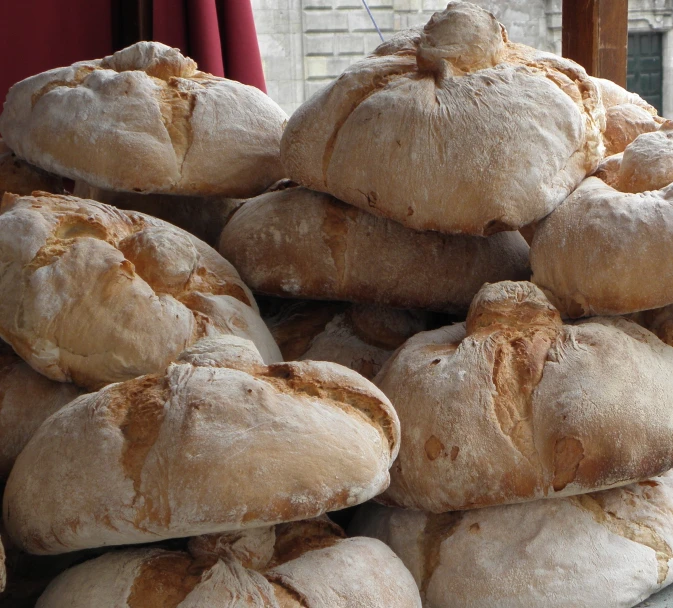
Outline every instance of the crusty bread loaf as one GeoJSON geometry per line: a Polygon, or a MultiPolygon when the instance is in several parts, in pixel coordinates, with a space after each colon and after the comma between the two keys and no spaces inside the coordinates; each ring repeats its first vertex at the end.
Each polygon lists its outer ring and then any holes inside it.
{"type": "Polygon", "coordinates": [[[32,438],[15,463],[4,493],[4,521],[10,536],[25,550],[40,554],[60,553],[88,547],[144,542],[260,526],[301,519],[357,504],[382,492],[389,484],[388,470],[399,449],[399,421],[389,401],[375,386],[348,368],[325,362],[300,362],[265,366],[251,342],[232,336],[203,340],[187,351],[162,374],[143,376],[79,398],[47,420],[32,438]]]}
{"type": "MultiPolygon", "coordinates": [[[[673,207],[670,200],[673,195],[673,186],[637,194],[621,192],[595,177],[590,177],[560,206],[538,225],[531,249],[532,280],[544,290],[563,314],[574,318],[602,314],[624,314],[661,307],[673,303],[673,207]]],[[[656,132],[640,136],[632,146],[642,138],[660,134],[656,132]]]]}
{"type": "Polygon", "coordinates": [[[419,587],[425,608],[584,608],[595,607],[630,608],[673,581],[673,475],[666,475],[617,489],[567,498],[438,515],[388,508],[370,503],[356,514],[349,533],[377,538],[387,543],[409,568],[419,587]]]}
{"type": "Polygon", "coordinates": [[[641,134],[655,131],[659,128],[660,124],[656,117],[640,106],[633,104],[623,104],[606,109],[606,129],[603,135],[606,149],[606,155],[613,155],[621,152],[641,134]]]}
{"type": "Polygon", "coordinates": [[[219,197],[182,196],[163,194],[142,194],[104,190],[79,181],[75,183],[74,195],[83,198],[90,199],[109,204],[121,209],[138,211],[169,222],[189,232],[209,245],[216,247],[222,230],[233,213],[243,204],[244,200],[219,197]]]}
{"type": "Polygon", "coordinates": [[[658,131],[641,135],[634,140],[624,151],[617,182],[616,188],[623,192],[636,193],[661,189],[673,182],[673,121],[666,121],[658,131]]]}
{"type": "Polygon", "coordinates": [[[63,192],[63,185],[60,177],[46,173],[17,158],[15,154],[0,140],[0,200],[5,192],[23,195],[28,195],[37,190],[58,193],[63,192]]]}
{"type": "Polygon", "coordinates": [[[167,223],[139,213],[120,211],[110,206],[73,197],[38,193],[32,197],[4,196],[0,214],[0,335],[35,369],[55,381],[70,381],[90,389],[164,369],[182,350],[202,336],[229,333],[252,339],[267,362],[280,361],[280,352],[258,314],[254,298],[232,266],[207,245],[186,232],[167,223]]]}
{"type": "Polygon", "coordinates": [[[0,481],[7,478],[16,458],[34,433],[49,416],[84,392],[73,384],[54,382],[37,373],[19,357],[5,344],[0,341],[0,481]]]}
{"type": "Polygon", "coordinates": [[[406,311],[371,305],[349,305],[334,302],[290,301],[276,315],[265,320],[286,361],[301,360],[329,361],[349,367],[371,380],[391,354],[411,336],[427,328],[426,316],[419,312],[406,311]]]}
{"type": "Polygon", "coordinates": [[[190,553],[152,549],[129,550],[114,552],[76,567],[58,577],[40,598],[36,608],[117,608],[122,605],[131,608],[175,607],[194,608],[394,608],[421,608],[420,598],[412,577],[394,553],[380,541],[369,538],[342,539],[343,533],[330,532],[318,523],[302,522],[276,534],[276,546],[272,563],[260,562],[253,568],[240,562],[236,551],[227,545],[228,539],[222,539],[216,550],[203,552],[203,545],[195,547],[190,542],[190,553]],[[289,542],[291,551],[282,551],[289,542]]]}
{"type": "Polygon", "coordinates": [[[140,42],[103,59],[81,62],[35,75],[16,84],[8,92],[0,122],[0,132],[6,143],[21,158],[48,171],[107,189],[141,192],[161,192],[190,195],[255,196],[284,176],[280,161],[280,139],[287,117],[278,105],[256,88],[198,71],[195,62],[182,56],[178,50],[156,42],[140,42]]]}
{"type": "Polygon", "coordinates": [[[372,55],[350,66],[342,75],[302,105],[291,117],[281,142],[281,157],[289,177],[307,188],[330,193],[341,200],[414,229],[482,235],[519,228],[547,215],[595,168],[603,155],[604,110],[597,86],[577,63],[509,41],[504,29],[491,14],[468,2],[450,2],[445,10],[434,14],[424,29],[406,32],[381,45],[372,55]]]}
{"type": "Polygon", "coordinates": [[[440,512],[584,493],[628,483],[656,475],[673,467],[673,349],[639,326],[622,318],[599,318],[577,325],[563,325],[558,312],[533,283],[503,283],[485,286],[475,298],[465,323],[415,335],[389,359],[375,380],[396,408],[402,428],[401,451],[391,471],[391,485],[382,500],[394,505],[440,512]]]}
{"type": "Polygon", "coordinates": [[[265,194],[247,202],[234,214],[222,233],[219,250],[237,269],[245,281],[253,290],[272,295],[300,298],[346,300],[408,309],[417,308],[453,312],[467,310],[472,297],[484,283],[509,279],[516,280],[529,278],[528,247],[521,235],[515,232],[496,235],[488,239],[458,235],[449,236],[431,232],[420,233],[406,228],[395,222],[377,217],[340,202],[328,195],[299,188],[265,194]]]}

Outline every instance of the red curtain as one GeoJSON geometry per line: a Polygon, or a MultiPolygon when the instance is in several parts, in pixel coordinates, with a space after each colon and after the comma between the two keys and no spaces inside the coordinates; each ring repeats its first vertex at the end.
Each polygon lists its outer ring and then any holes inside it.
{"type": "Polygon", "coordinates": [[[250,0],[153,0],[153,38],[166,44],[179,48],[197,62],[201,70],[252,85],[266,92],[264,77],[250,0]]]}
{"type": "MultiPolygon", "coordinates": [[[[31,75],[56,67],[66,66],[76,61],[103,57],[113,52],[112,0],[0,0],[0,103],[4,103],[6,92],[12,84],[31,75]]],[[[252,85],[265,91],[265,83],[250,0],[153,0],[153,39],[175,46],[195,59],[202,70],[252,85]]]]}

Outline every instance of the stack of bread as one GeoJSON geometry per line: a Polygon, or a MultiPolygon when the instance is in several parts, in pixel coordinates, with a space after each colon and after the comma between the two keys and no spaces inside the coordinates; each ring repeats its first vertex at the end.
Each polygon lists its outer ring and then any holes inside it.
{"type": "Polygon", "coordinates": [[[6,588],[0,602],[44,608],[168,607],[371,608],[630,608],[673,581],[673,269],[661,254],[672,248],[673,127],[643,100],[608,81],[593,78],[571,61],[512,42],[493,15],[468,2],[451,2],[424,27],[401,33],[349,69],[288,119],[275,103],[255,89],[201,72],[192,60],[159,43],[142,42],[100,60],[85,61],[28,78],[11,88],[0,119],[0,339],[0,476],[5,480],[1,534],[7,550],[6,588]]]}

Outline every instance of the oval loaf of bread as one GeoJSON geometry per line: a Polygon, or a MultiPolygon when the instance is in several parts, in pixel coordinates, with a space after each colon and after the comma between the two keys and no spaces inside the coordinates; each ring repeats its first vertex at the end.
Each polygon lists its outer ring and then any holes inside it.
{"type": "Polygon", "coordinates": [[[389,485],[389,469],[399,449],[399,421],[389,401],[375,386],[348,368],[325,362],[298,362],[266,366],[251,343],[232,335],[198,342],[164,372],[116,384],[79,398],[45,421],[16,461],[4,493],[4,522],[10,535],[22,549],[39,554],[50,554],[97,546],[136,543],[253,527],[306,518],[363,502],[382,492],[389,485]]]}
{"type": "Polygon", "coordinates": [[[348,67],[345,72],[297,109],[290,119],[281,141],[281,158],[290,178],[304,186],[331,194],[370,213],[386,217],[418,230],[486,235],[505,230],[515,230],[547,215],[596,167],[605,152],[601,136],[606,122],[598,88],[581,66],[569,60],[510,42],[504,29],[492,14],[468,2],[450,2],[444,11],[435,13],[423,29],[404,32],[379,46],[372,55],[348,67]]]}
{"type": "Polygon", "coordinates": [[[374,381],[392,401],[400,419],[402,431],[401,452],[391,471],[391,486],[382,499],[393,505],[439,512],[579,494],[625,484],[656,475],[673,467],[673,349],[660,341],[654,334],[623,318],[595,318],[577,325],[563,325],[558,312],[534,284],[507,282],[485,286],[474,299],[466,323],[423,333],[408,340],[385,365],[374,381]]]}
{"type": "Polygon", "coordinates": [[[485,238],[414,231],[341,202],[328,195],[300,188],[290,188],[263,195],[247,202],[229,220],[221,236],[219,251],[235,266],[251,289],[265,294],[299,298],[343,300],[402,308],[422,308],[448,312],[466,311],[474,295],[485,282],[529,279],[528,246],[519,232],[509,232],[485,238]]]}
{"type": "Polygon", "coordinates": [[[566,498],[436,515],[368,504],[357,513],[349,529],[350,533],[378,538],[390,546],[410,570],[420,588],[424,608],[563,608],[594,607],[631,608],[673,581],[673,474],[667,474],[621,488],[566,498]]]}
{"type": "Polygon", "coordinates": [[[266,362],[281,361],[280,352],[258,313],[254,298],[232,265],[204,243],[175,226],[143,214],[121,211],[108,205],[72,197],[35,192],[36,196],[19,197],[5,194],[0,210],[0,334],[29,365],[53,380],[70,381],[90,389],[161,370],[185,348],[203,336],[232,333],[253,340],[266,362]]]}
{"type": "Polygon", "coordinates": [[[157,42],[142,41],[102,59],[81,62],[35,75],[16,84],[9,91],[0,120],[0,132],[6,143],[19,157],[48,171],[110,190],[242,197],[255,196],[285,175],[280,162],[280,140],[287,116],[276,103],[256,88],[198,71],[194,61],[181,55],[179,50],[157,42]]]}

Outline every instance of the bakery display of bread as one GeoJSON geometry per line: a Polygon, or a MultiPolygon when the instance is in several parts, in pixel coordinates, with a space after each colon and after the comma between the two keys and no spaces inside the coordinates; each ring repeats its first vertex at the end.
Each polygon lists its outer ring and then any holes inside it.
{"type": "Polygon", "coordinates": [[[63,180],[57,176],[42,171],[17,158],[15,154],[5,145],[2,139],[0,139],[0,200],[5,192],[23,195],[29,195],[36,190],[58,193],[63,193],[63,180]]]}
{"type": "Polygon", "coordinates": [[[304,104],[291,117],[281,142],[282,161],[291,178],[307,188],[329,193],[368,212],[395,220],[412,229],[481,235],[519,228],[545,216],[566,198],[585,176],[593,172],[604,154],[603,135],[605,112],[597,85],[587,75],[583,68],[574,62],[509,41],[505,30],[492,14],[468,2],[449,2],[446,10],[436,13],[422,30],[410,30],[379,46],[373,54],[352,66],[304,104]]]}
{"type": "Polygon", "coordinates": [[[333,363],[311,361],[265,365],[252,343],[232,335],[200,341],[163,372],[116,384],[79,398],[47,420],[39,429],[17,459],[5,489],[3,521],[11,537],[23,550],[44,555],[98,546],[137,543],[266,525],[307,518],[363,502],[382,492],[389,485],[389,469],[399,449],[399,421],[388,399],[372,384],[353,371],[333,363]]]}
{"type": "Polygon", "coordinates": [[[375,380],[397,410],[402,430],[401,451],[391,471],[391,485],[383,497],[388,504],[440,513],[448,511],[579,494],[625,484],[657,475],[673,467],[673,350],[648,331],[630,321],[619,318],[596,318],[577,325],[564,325],[558,312],[534,284],[505,282],[484,287],[474,299],[465,324],[449,326],[412,337],[387,362],[375,380]]]}
{"type": "Polygon", "coordinates": [[[73,382],[89,389],[159,371],[188,346],[203,336],[232,333],[253,340],[266,362],[280,361],[280,352],[259,315],[253,297],[232,265],[207,245],[186,232],[163,221],[138,213],[121,211],[104,204],[72,197],[37,193],[29,198],[6,194],[0,208],[0,335],[35,369],[53,380],[73,382]]]}
{"type": "Polygon", "coordinates": [[[673,122],[668,121],[658,131],[640,135],[621,154],[610,157],[603,162],[597,177],[588,178],[551,214],[538,224],[530,253],[534,282],[547,292],[554,303],[565,315],[575,318],[584,316],[626,314],[666,306],[673,303],[673,268],[669,265],[673,255],[673,209],[671,205],[673,174],[673,122]]]}
{"type": "Polygon", "coordinates": [[[36,372],[18,356],[5,344],[0,341],[0,481],[7,478],[16,458],[34,433],[49,416],[82,394],[83,390],[72,384],[54,382],[36,372]]]}
{"type": "Polygon", "coordinates": [[[105,190],[91,186],[83,182],[76,182],[73,194],[81,198],[91,199],[111,205],[121,209],[137,211],[163,220],[175,225],[192,234],[212,247],[216,247],[223,228],[233,213],[243,204],[244,200],[213,196],[209,197],[167,195],[163,194],[142,194],[105,190]]]}
{"type": "Polygon", "coordinates": [[[287,117],[278,105],[256,88],[199,71],[195,62],[162,43],[142,41],[102,59],[85,61],[30,77],[14,85],[8,93],[0,120],[0,134],[17,156],[47,171],[105,189],[135,192],[158,192],[188,195],[254,196],[285,176],[280,162],[279,143],[287,117]]]}
{"type": "Polygon", "coordinates": [[[234,214],[223,231],[218,250],[237,268],[249,288],[261,293],[286,297],[350,301],[410,309],[421,308],[449,312],[466,311],[474,295],[485,282],[527,279],[530,275],[528,264],[528,245],[518,232],[507,232],[488,238],[415,231],[340,202],[328,195],[301,188],[291,188],[266,194],[247,202],[234,214]]]}
{"type": "Polygon", "coordinates": [[[0,484],[2,488],[0,606],[23,608],[632,608],[673,581],[673,223],[673,124],[641,97],[561,57],[513,42],[494,15],[470,2],[452,1],[423,26],[396,33],[301,105],[290,118],[257,88],[203,72],[178,49],[149,41],[27,78],[10,88],[0,119],[0,484]]]}
{"type": "Polygon", "coordinates": [[[392,353],[413,335],[427,328],[427,316],[417,312],[392,309],[373,305],[352,305],[334,302],[290,301],[277,314],[265,320],[286,361],[301,360],[332,361],[353,369],[368,379],[372,379],[392,353]]]}
{"type": "MultiPolygon", "coordinates": [[[[230,544],[232,538],[208,539],[211,544],[218,543],[216,550],[203,551],[199,543],[189,545],[189,551],[172,551],[148,548],[112,552],[71,569],[54,580],[37,603],[37,608],[116,608],[120,606],[139,608],[174,606],[228,608],[421,608],[420,597],[412,576],[399,559],[384,543],[371,538],[344,538],[341,529],[328,529],[323,522],[308,521],[265,529],[271,542],[268,554],[254,563],[242,561],[238,550],[230,544]]],[[[238,538],[238,544],[248,545],[245,537],[253,530],[238,538]]]]}
{"type": "Polygon", "coordinates": [[[421,592],[424,608],[571,608],[595,606],[614,608],[631,608],[673,581],[673,474],[668,474],[616,489],[567,498],[436,515],[368,504],[356,516],[348,532],[380,539],[390,546],[410,570],[421,592]]]}

